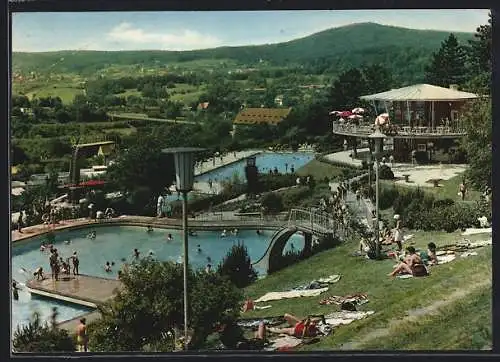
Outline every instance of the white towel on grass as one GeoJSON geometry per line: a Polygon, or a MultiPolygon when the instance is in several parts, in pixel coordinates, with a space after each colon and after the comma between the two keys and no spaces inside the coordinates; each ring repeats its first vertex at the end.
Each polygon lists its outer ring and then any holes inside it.
{"type": "Polygon", "coordinates": [[[487,233],[492,233],[492,228],[490,227],[488,228],[467,228],[465,232],[462,233],[463,236],[476,234],[487,233]]]}
{"type": "Polygon", "coordinates": [[[353,321],[363,319],[375,313],[374,311],[343,311],[339,312],[335,312],[325,316],[325,322],[333,327],[341,325],[346,325],[352,323],[353,321]]]}
{"type": "Polygon", "coordinates": [[[301,297],[317,296],[324,292],[328,290],[328,287],[324,288],[307,290],[295,290],[283,292],[271,292],[267,293],[263,296],[254,301],[256,303],[269,301],[276,300],[292,298],[301,297]]]}
{"type": "Polygon", "coordinates": [[[452,261],[455,260],[456,256],[457,255],[451,254],[447,255],[437,256],[438,264],[444,264],[452,261]]]}

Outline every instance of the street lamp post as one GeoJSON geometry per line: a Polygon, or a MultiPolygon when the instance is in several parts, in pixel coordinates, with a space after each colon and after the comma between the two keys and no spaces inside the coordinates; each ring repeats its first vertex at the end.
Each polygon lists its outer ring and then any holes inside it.
{"type": "Polygon", "coordinates": [[[376,180],[375,193],[376,201],[375,199],[376,207],[375,237],[376,253],[376,258],[379,259],[381,252],[380,238],[379,223],[379,157],[383,147],[383,140],[386,136],[381,132],[378,127],[377,127],[374,133],[370,134],[369,138],[374,140],[375,146],[375,174],[376,180]]]}
{"type": "Polygon", "coordinates": [[[370,149],[367,157],[368,175],[368,197],[371,198],[371,173],[373,165],[371,150],[370,149]]]}
{"type": "Polygon", "coordinates": [[[194,179],[194,154],[204,150],[203,148],[183,147],[173,148],[163,149],[162,153],[174,154],[174,156],[176,179],[176,190],[182,193],[183,229],[183,260],[184,304],[184,348],[188,349],[188,288],[187,284],[188,264],[188,221],[187,198],[188,192],[192,190],[194,179]]]}

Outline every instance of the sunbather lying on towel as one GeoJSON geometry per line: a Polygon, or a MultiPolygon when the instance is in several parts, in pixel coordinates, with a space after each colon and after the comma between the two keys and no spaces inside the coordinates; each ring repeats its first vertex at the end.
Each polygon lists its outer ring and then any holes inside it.
{"type": "Polygon", "coordinates": [[[297,317],[290,314],[285,314],[284,317],[288,324],[292,327],[286,328],[269,328],[269,331],[273,333],[283,334],[287,334],[299,338],[310,337],[314,337],[321,333],[317,326],[317,322],[322,319],[311,319],[310,317],[301,320],[297,317]]]}
{"type": "Polygon", "coordinates": [[[387,275],[394,278],[397,274],[409,274],[415,276],[423,276],[428,274],[427,270],[420,257],[416,252],[415,248],[412,246],[406,247],[407,254],[404,260],[396,266],[392,272],[387,275]]]}

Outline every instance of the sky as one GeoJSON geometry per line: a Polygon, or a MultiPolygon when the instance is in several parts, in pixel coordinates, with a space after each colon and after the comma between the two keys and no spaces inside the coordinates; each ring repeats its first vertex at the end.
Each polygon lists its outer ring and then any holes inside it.
{"type": "Polygon", "coordinates": [[[474,32],[477,27],[487,23],[489,10],[467,9],[463,10],[356,10],[280,11],[172,12],[118,12],[16,13],[12,14],[12,51],[36,52],[66,50],[189,50],[211,48],[222,46],[254,45],[284,42],[303,37],[324,30],[356,23],[369,22],[418,29],[429,29],[453,32],[474,32]]]}

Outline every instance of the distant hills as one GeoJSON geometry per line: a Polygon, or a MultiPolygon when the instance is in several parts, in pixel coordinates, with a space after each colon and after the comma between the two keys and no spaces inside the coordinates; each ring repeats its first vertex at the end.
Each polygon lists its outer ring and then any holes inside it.
{"type": "MultiPolygon", "coordinates": [[[[165,64],[208,59],[232,60],[242,64],[257,64],[261,59],[267,64],[279,66],[294,65],[308,65],[315,64],[319,61],[326,61],[341,70],[353,66],[372,63],[383,64],[395,72],[397,77],[409,73],[422,73],[431,53],[435,51],[450,32],[427,30],[419,30],[369,23],[360,23],[326,30],[306,37],[282,43],[253,46],[223,47],[202,50],[186,51],[65,51],[39,53],[13,53],[13,71],[27,71],[73,73],[89,75],[113,65],[132,65],[155,66],[165,64]]],[[[454,33],[460,42],[464,43],[475,36],[471,33],[454,33]]]]}

